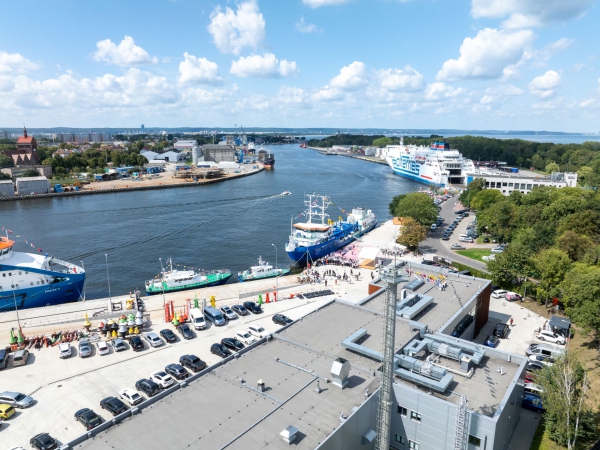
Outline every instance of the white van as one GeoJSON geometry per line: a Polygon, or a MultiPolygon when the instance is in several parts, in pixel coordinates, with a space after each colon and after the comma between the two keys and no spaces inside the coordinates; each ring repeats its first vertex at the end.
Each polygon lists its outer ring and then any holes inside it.
{"type": "Polygon", "coordinates": [[[536,395],[541,396],[543,392],[543,389],[539,386],[533,383],[525,383],[524,388],[524,392],[536,395]]]}
{"type": "Polygon", "coordinates": [[[219,326],[225,325],[226,321],[224,317],[222,312],[215,308],[211,307],[206,307],[204,310],[204,315],[207,320],[211,321],[214,325],[219,326]]]}
{"type": "Polygon", "coordinates": [[[190,312],[191,321],[193,325],[196,330],[201,330],[206,328],[206,322],[202,312],[199,308],[193,308],[190,312]]]}
{"type": "Polygon", "coordinates": [[[472,243],[474,242],[472,237],[465,235],[460,235],[459,238],[459,242],[463,242],[472,243]]]}
{"type": "Polygon", "coordinates": [[[531,344],[528,348],[526,352],[529,356],[533,355],[540,356],[544,356],[553,358],[557,358],[563,355],[566,349],[552,346],[545,344],[531,344]]]}

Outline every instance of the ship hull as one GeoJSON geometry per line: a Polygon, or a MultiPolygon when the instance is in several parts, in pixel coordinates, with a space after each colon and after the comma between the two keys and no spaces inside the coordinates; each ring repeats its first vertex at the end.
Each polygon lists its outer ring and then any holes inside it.
{"type": "Polygon", "coordinates": [[[209,274],[208,279],[202,282],[173,286],[165,285],[163,290],[163,287],[158,287],[154,285],[146,288],[147,295],[154,295],[164,293],[176,292],[180,291],[189,290],[222,285],[226,283],[233,274],[221,274],[217,276],[209,274]]]}
{"type": "Polygon", "coordinates": [[[429,185],[434,184],[444,187],[445,184],[435,179],[433,174],[430,175],[421,172],[425,167],[417,162],[413,161],[408,158],[388,158],[388,163],[394,173],[402,177],[421,183],[429,185]]]}

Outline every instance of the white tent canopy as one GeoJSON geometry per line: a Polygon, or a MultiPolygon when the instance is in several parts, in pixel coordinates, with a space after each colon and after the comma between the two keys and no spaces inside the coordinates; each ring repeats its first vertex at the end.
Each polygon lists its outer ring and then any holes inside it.
{"type": "Polygon", "coordinates": [[[380,252],[380,248],[376,247],[363,247],[359,253],[358,255],[358,259],[361,260],[375,260],[378,256],[380,252]]]}

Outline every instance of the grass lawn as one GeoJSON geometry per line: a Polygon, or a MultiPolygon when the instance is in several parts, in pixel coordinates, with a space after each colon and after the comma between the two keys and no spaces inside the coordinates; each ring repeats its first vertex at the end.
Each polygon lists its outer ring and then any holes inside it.
{"type": "Polygon", "coordinates": [[[485,262],[482,257],[485,256],[489,256],[491,253],[491,249],[487,248],[486,249],[480,248],[474,248],[466,250],[460,250],[456,251],[456,253],[478,261],[485,262]]]}

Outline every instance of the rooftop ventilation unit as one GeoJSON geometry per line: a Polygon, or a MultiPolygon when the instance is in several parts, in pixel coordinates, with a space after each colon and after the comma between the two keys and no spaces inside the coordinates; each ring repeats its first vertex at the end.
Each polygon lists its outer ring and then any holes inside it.
{"type": "Polygon", "coordinates": [[[344,389],[348,383],[348,377],[350,369],[350,363],[346,360],[342,358],[337,358],[334,362],[331,369],[331,374],[333,379],[332,384],[341,388],[344,389]]]}
{"type": "Polygon", "coordinates": [[[419,289],[420,287],[424,285],[424,281],[419,278],[417,278],[412,281],[404,286],[404,289],[415,291],[419,289]]]}
{"type": "Polygon", "coordinates": [[[298,428],[295,427],[290,425],[279,434],[282,436],[284,442],[290,445],[294,442],[297,437],[298,432],[298,428]]]}

